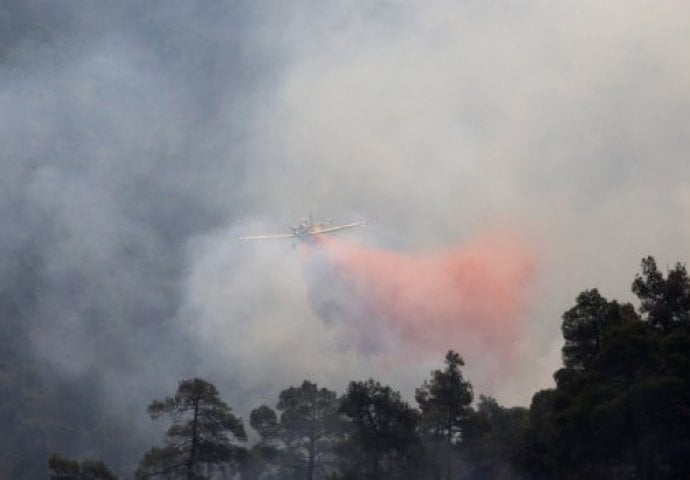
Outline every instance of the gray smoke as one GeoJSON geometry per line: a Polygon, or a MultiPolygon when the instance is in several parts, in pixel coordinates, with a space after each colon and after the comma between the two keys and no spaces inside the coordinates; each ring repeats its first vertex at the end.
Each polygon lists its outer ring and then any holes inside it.
{"type": "MultiPolygon", "coordinates": [[[[177,380],[196,373],[203,346],[196,344],[178,314],[185,298],[185,280],[189,267],[185,248],[191,238],[226,222],[244,206],[238,193],[244,181],[244,129],[250,97],[262,90],[261,72],[268,71],[244,30],[249,14],[243,7],[216,1],[200,5],[166,2],[64,2],[5,2],[0,9],[2,30],[0,91],[2,148],[0,186],[2,225],[0,275],[4,299],[20,306],[22,327],[30,341],[31,355],[46,365],[46,376],[56,374],[75,386],[70,401],[110,415],[131,426],[129,438],[137,438],[137,424],[143,433],[151,429],[144,410],[150,400],[172,393],[177,380]]],[[[48,445],[64,452],[69,445],[48,445]]]]}
{"type": "MultiPolygon", "coordinates": [[[[95,2],[65,1],[5,1],[0,9],[0,146],[1,284],[4,293],[20,300],[33,354],[65,378],[84,379],[99,392],[103,408],[147,432],[146,403],[173,392],[178,379],[197,374],[217,384],[240,415],[262,403],[274,403],[279,390],[307,379],[342,391],[347,380],[373,376],[400,389],[408,398],[435,364],[396,367],[344,347],[308,306],[299,252],[286,243],[242,244],[236,237],[252,233],[278,233],[312,209],[319,219],[342,221],[369,220],[372,227],[344,236],[384,248],[428,250],[452,246],[487,228],[508,228],[527,238],[540,253],[539,278],[525,323],[522,363],[508,381],[490,393],[506,403],[527,403],[534,390],[547,386],[560,358],[559,317],[582,289],[598,286],[606,296],[625,299],[642,255],[654,254],[661,265],[688,259],[690,200],[688,151],[690,106],[688,6],[681,2],[576,2],[505,2],[317,1],[95,2]]],[[[468,377],[482,392],[482,365],[467,365],[468,377]]]]}

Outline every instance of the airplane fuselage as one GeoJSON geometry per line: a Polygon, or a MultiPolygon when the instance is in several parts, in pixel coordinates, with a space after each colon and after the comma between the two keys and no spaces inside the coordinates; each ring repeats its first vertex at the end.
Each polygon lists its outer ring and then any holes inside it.
{"type": "Polygon", "coordinates": [[[363,221],[342,225],[332,226],[332,222],[315,224],[310,215],[310,219],[303,219],[299,224],[291,226],[291,234],[261,235],[255,235],[240,237],[243,240],[261,240],[268,239],[295,238],[304,243],[312,243],[317,235],[326,234],[337,231],[362,226],[367,223],[363,221]]]}

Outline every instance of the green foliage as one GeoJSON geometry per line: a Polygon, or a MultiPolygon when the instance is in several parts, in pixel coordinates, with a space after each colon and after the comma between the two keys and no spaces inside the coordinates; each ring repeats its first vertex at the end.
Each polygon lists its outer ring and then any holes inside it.
{"type": "Polygon", "coordinates": [[[472,478],[511,479],[519,478],[518,473],[525,463],[525,459],[528,454],[525,447],[527,439],[528,410],[521,407],[505,408],[499,405],[495,399],[481,395],[476,410],[471,410],[465,423],[462,448],[464,458],[465,476],[472,478]]]}
{"type": "Polygon", "coordinates": [[[230,438],[246,442],[246,434],[241,420],[233,415],[229,406],[222,401],[215,386],[204,380],[195,377],[194,379],[180,381],[176,394],[163,400],[155,400],[148,407],[149,414],[154,419],[166,416],[172,418],[172,424],[166,433],[166,445],[161,448],[153,448],[146,453],[137,472],[137,478],[148,478],[161,476],[165,478],[208,479],[217,471],[233,471],[246,455],[244,449],[235,445],[230,438]]]}
{"type": "Polygon", "coordinates": [[[600,295],[597,289],[583,291],[576,299],[576,305],[563,314],[562,332],[565,342],[562,352],[565,368],[580,371],[587,369],[593,360],[601,352],[602,337],[607,329],[622,322],[632,320],[635,315],[631,305],[627,304],[622,306],[615,301],[610,302],[600,295]]]}
{"type": "Polygon", "coordinates": [[[282,438],[290,454],[296,461],[297,469],[305,472],[304,477],[309,480],[314,478],[315,468],[320,468],[325,473],[324,462],[335,446],[340,440],[342,428],[335,392],[323,388],[319,389],[316,385],[305,380],[300,387],[291,387],[280,393],[277,409],[281,411],[280,420],[282,428],[282,438]]]}
{"type": "Polygon", "coordinates": [[[541,472],[547,478],[688,478],[690,474],[690,375],[690,340],[688,318],[690,314],[690,284],[684,267],[678,263],[665,279],[651,256],[642,261],[643,273],[633,281],[633,291],[640,299],[644,320],[633,313],[631,306],[608,302],[594,290],[584,292],[578,297],[576,306],[563,315],[563,329],[566,345],[564,349],[564,367],[555,374],[557,389],[535,395],[531,409],[527,440],[535,453],[528,461],[533,472],[541,472]]]}
{"type": "Polygon", "coordinates": [[[641,302],[640,310],[646,317],[650,324],[664,332],[668,332],[680,325],[690,326],[690,281],[685,267],[678,262],[673,269],[669,271],[666,279],[658,270],[655,259],[650,256],[642,260],[642,275],[637,276],[632,285],[632,291],[637,295],[641,302]]]}
{"type": "Polygon", "coordinates": [[[453,475],[453,447],[460,442],[464,428],[471,411],[470,405],[473,399],[473,392],[471,384],[464,379],[460,367],[464,366],[464,362],[458,353],[451,350],[445,356],[445,369],[431,371],[431,381],[425,381],[422,386],[415,391],[415,398],[419,405],[421,412],[421,427],[422,435],[432,451],[437,453],[436,463],[439,470],[444,472],[444,477],[450,479],[453,475]]]}
{"type": "Polygon", "coordinates": [[[422,386],[415,391],[415,398],[419,405],[422,413],[422,424],[426,434],[430,436],[439,437],[451,444],[459,441],[464,421],[468,416],[473,398],[472,384],[465,380],[459,367],[464,366],[464,360],[455,352],[451,350],[445,356],[446,369],[431,371],[431,381],[425,381],[422,386]]]}
{"type": "Polygon", "coordinates": [[[418,452],[420,441],[417,431],[419,420],[419,413],[402,400],[399,393],[372,379],[361,382],[350,382],[346,393],[341,400],[340,410],[350,422],[351,428],[347,450],[349,457],[345,470],[355,478],[367,478],[371,479],[405,477],[406,469],[411,468],[412,453],[418,452]]]}
{"type": "Polygon", "coordinates": [[[280,433],[280,427],[277,415],[275,411],[266,405],[263,405],[251,411],[250,416],[250,424],[254,430],[258,432],[262,439],[262,441],[272,441],[279,437],[280,433]]]}
{"type": "Polygon", "coordinates": [[[49,468],[51,471],[50,480],[80,480],[81,478],[80,466],[78,461],[73,460],[61,457],[54,453],[49,460],[49,468]]]}
{"type": "Polygon", "coordinates": [[[117,478],[102,461],[86,460],[80,462],[54,454],[49,458],[50,480],[117,480],[117,478]]]}
{"type": "Polygon", "coordinates": [[[256,479],[260,478],[264,480],[278,478],[277,474],[283,470],[282,466],[286,463],[284,459],[284,443],[280,440],[281,429],[276,412],[266,405],[262,405],[250,412],[250,424],[253,429],[258,432],[261,438],[249,451],[248,460],[243,466],[242,477],[249,479],[256,479]]]}
{"type": "Polygon", "coordinates": [[[343,436],[343,421],[338,409],[336,393],[305,380],[300,387],[290,387],[280,393],[276,408],[281,412],[279,420],[275,411],[264,404],[250,413],[250,425],[261,435],[261,440],[252,450],[252,459],[254,470],[262,471],[281,470],[285,476],[289,471],[293,478],[324,478],[333,472],[334,453],[343,436]]]}
{"type": "Polygon", "coordinates": [[[537,392],[533,397],[528,414],[528,420],[525,427],[524,438],[524,454],[517,465],[527,478],[547,479],[552,478],[551,473],[554,469],[552,451],[552,441],[554,437],[553,426],[554,405],[558,392],[552,388],[537,392]]]}

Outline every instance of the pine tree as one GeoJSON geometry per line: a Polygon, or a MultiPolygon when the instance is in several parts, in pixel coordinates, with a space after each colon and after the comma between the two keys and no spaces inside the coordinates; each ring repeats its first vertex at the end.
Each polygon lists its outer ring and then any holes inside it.
{"type": "Polygon", "coordinates": [[[473,392],[471,384],[464,379],[460,367],[464,366],[464,362],[458,353],[451,350],[445,356],[445,369],[431,371],[431,381],[425,381],[422,386],[415,391],[415,396],[421,411],[424,436],[432,446],[439,446],[443,456],[441,468],[447,480],[453,477],[453,448],[461,441],[463,426],[471,411],[470,405],[473,399],[473,392]]]}
{"type": "Polygon", "coordinates": [[[685,267],[678,262],[673,269],[669,271],[665,279],[659,271],[654,258],[649,256],[642,260],[642,275],[637,275],[632,285],[632,291],[637,295],[641,302],[640,312],[647,315],[647,319],[651,325],[665,333],[669,332],[680,325],[690,326],[690,280],[685,267]]]}
{"type": "Polygon", "coordinates": [[[400,399],[400,394],[372,379],[362,382],[350,382],[346,394],[342,397],[340,411],[352,422],[346,459],[349,463],[348,478],[367,478],[372,479],[393,478],[412,463],[414,453],[419,453],[414,448],[420,444],[417,429],[419,422],[419,413],[400,399]]]}
{"type": "Polygon", "coordinates": [[[154,420],[164,415],[172,418],[172,425],[166,432],[166,445],[161,448],[155,447],[148,451],[140,463],[137,478],[143,479],[161,476],[168,478],[192,480],[208,479],[215,471],[233,471],[246,454],[245,449],[234,444],[230,437],[246,442],[246,436],[242,421],[231,413],[231,408],[220,399],[218,391],[210,382],[197,378],[181,381],[175,395],[164,400],[156,400],[149,405],[148,412],[154,420]]]}

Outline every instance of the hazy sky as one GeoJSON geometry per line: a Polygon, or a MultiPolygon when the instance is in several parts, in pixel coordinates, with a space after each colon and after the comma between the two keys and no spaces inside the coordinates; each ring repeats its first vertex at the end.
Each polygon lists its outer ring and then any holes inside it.
{"type": "Polygon", "coordinates": [[[454,248],[488,230],[512,231],[537,251],[536,278],[528,293],[520,360],[500,386],[485,378],[481,362],[466,366],[466,375],[480,393],[494,394],[502,403],[528,405],[532,392],[548,386],[560,360],[560,317],[581,290],[597,286],[607,298],[630,299],[629,288],[643,256],[654,255],[662,267],[687,260],[690,239],[690,39],[688,3],[679,1],[329,1],[87,2],[8,2],[0,10],[0,145],[1,288],[11,291],[18,271],[30,267],[37,296],[27,308],[35,354],[71,376],[94,370],[123,412],[143,412],[147,401],[173,392],[179,378],[203,375],[221,388],[225,399],[243,415],[262,402],[274,403],[280,390],[307,378],[342,392],[348,380],[374,377],[401,390],[407,398],[441,360],[397,367],[339,344],[333,330],[310,310],[299,251],[289,243],[238,243],[239,234],[280,232],[311,210],[317,218],[348,222],[366,218],[371,225],[343,237],[368,246],[402,252],[428,252],[454,248]]]}

